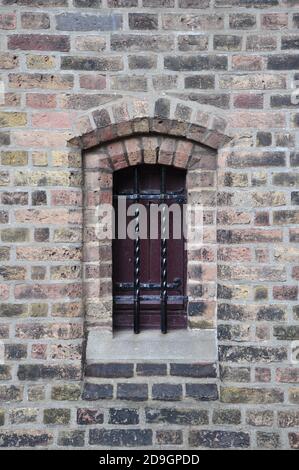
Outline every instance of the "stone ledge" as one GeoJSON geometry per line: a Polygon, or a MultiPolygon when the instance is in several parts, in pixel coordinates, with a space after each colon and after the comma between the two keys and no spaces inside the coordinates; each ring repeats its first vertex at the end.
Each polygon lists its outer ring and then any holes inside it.
{"type": "Polygon", "coordinates": [[[216,330],[177,330],[171,331],[165,335],[157,330],[146,330],[137,335],[130,331],[121,331],[114,334],[107,332],[96,330],[89,332],[88,337],[86,355],[87,364],[91,364],[97,361],[101,362],[156,361],[181,362],[194,363],[209,363],[217,360],[217,349],[216,330]]]}

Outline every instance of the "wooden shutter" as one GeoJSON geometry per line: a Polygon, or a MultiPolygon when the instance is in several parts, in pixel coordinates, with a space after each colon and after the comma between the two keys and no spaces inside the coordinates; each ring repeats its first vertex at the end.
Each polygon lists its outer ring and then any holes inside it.
{"type": "MultiPolygon", "coordinates": [[[[113,181],[114,205],[116,212],[116,237],[113,243],[113,272],[114,328],[119,329],[134,329],[136,333],[145,328],[161,328],[164,333],[169,329],[186,328],[186,299],[185,295],[186,275],[186,253],[183,232],[180,239],[174,239],[172,231],[173,222],[171,213],[169,221],[170,235],[166,242],[161,235],[161,218],[159,216],[158,239],[150,239],[149,232],[150,205],[164,203],[168,205],[175,203],[181,206],[186,200],[186,171],[162,165],[140,165],[115,172],[113,181]],[[117,202],[120,195],[126,196],[126,207],[137,202],[146,207],[148,224],[148,234],[147,239],[140,239],[136,248],[136,241],[127,238],[122,240],[118,238],[119,229],[118,222],[117,202]],[[163,278],[167,283],[167,289],[163,292],[163,278]],[[138,272],[138,289],[136,285],[136,268],[138,272]],[[166,316],[163,327],[163,315],[166,316]],[[164,269],[164,279],[162,274],[164,269]]],[[[126,222],[134,220],[134,217],[126,217],[126,222]]],[[[181,222],[183,224],[183,216],[181,222]]]]}

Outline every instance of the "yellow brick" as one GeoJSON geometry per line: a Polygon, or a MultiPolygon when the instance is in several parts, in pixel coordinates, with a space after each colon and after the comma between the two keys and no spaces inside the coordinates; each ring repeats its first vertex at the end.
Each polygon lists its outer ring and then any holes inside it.
{"type": "Polygon", "coordinates": [[[27,165],[28,161],[28,155],[26,151],[6,151],[1,153],[1,159],[2,165],[20,166],[27,165]]]}
{"type": "Polygon", "coordinates": [[[28,70],[29,69],[50,69],[55,67],[55,57],[47,55],[35,55],[29,54],[26,58],[26,62],[28,70]]]}
{"type": "Polygon", "coordinates": [[[0,112],[0,127],[17,127],[26,125],[27,121],[27,117],[26,113],[10,112],[0,112]]]}
{"type": "Polygon", "coordinates": [[[33,152],[32,155],[32,162],[34,166],[47,166],[48,163],[47,156],[46,152],[33,152]]]}
{"type": "Polygon", "coordinates": [[[81,156],[79,152],[71,151],[52,151],[52,162],[53,166],[59,167],[62,166],[76,168],[80,168],[81,166],[81,156]]]}

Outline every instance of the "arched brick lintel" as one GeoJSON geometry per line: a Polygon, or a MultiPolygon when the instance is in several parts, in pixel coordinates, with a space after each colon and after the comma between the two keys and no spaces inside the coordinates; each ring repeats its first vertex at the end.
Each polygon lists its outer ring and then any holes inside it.
{"type": "Polygon", "coordinates": [[[114,140],[138,134],[161,134],[182,137],[215,149],[219,149],[230,142],[232,138],[227,130],[228,124],[226,118],[212,110],[207,110],[194,103],[190,107],[184,101],[169,97],[146,98],[142,100],[135,97],[126,97],[107,103],[100,107],[81,115],[74,121],[73,136],[68,142],[68,146],[86,149],[114,140]]]}

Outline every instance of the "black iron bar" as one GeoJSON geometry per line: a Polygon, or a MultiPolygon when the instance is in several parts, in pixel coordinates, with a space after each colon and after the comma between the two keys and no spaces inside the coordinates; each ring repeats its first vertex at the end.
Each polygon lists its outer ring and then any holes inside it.
{"type": "Polygon", "coordinates": [[[167,331],[167,242],[166,237],[167,223],[166,225],[167,219],[166,215],[165,194],[166,190],[165,183],[165,168],[161,166],[161,198],[162,202],[161,221],[161,293],[160,291],[161,299],[161,332],[166,335],[167,331]]]}
{"type": "MultiPolygon", "coordinates": [[[[127,304],[131,305],[134,300],[134,296],[126,295],[120,295],[118,296],[114,296],[113,300],[115,304],[119,304],[123,305],[127,304]]],[[[177,304],[184,304],[188,298],[187,296],[179,295],[168,295],[167,299],[167,303],[170,304],[172,303],[177,304]]],[[[161,296],[159,295],[140,295],[140,301],[143,302],[151,302],[155,304],[156,304],[161,301],[161,296]]]]}
{"type": "MultiPolygon", "coordinates": [[[[161,285],[161,283],[140,283],[140,289],[144,290],[156,290],[160,289],[161,285]]],[[[128,282],[117,282],[115,284],[117,288],[117,289],[124,290],[133,290],[134,288],[134,283],[128,282]]],[[[170,283],[167,284],[167,289],[178,289],[182,284],[182,279],[178,278],[174,278],[174,282],[170,283]]]]}
{"type": "MultiPolygon", "coordinates": [[[[140,232],[139,209],[135,209],[135,228],[134,251],[134,333],[137,334],[140,332],[140,238],[139,234],[140,232]]],[[[139,191],[138,172],[138,167],[136,167],[134,174],[134,191],[137,195],[139,191]]],[[[137,200],[138,203],[138,197],[137,200]]]]}

